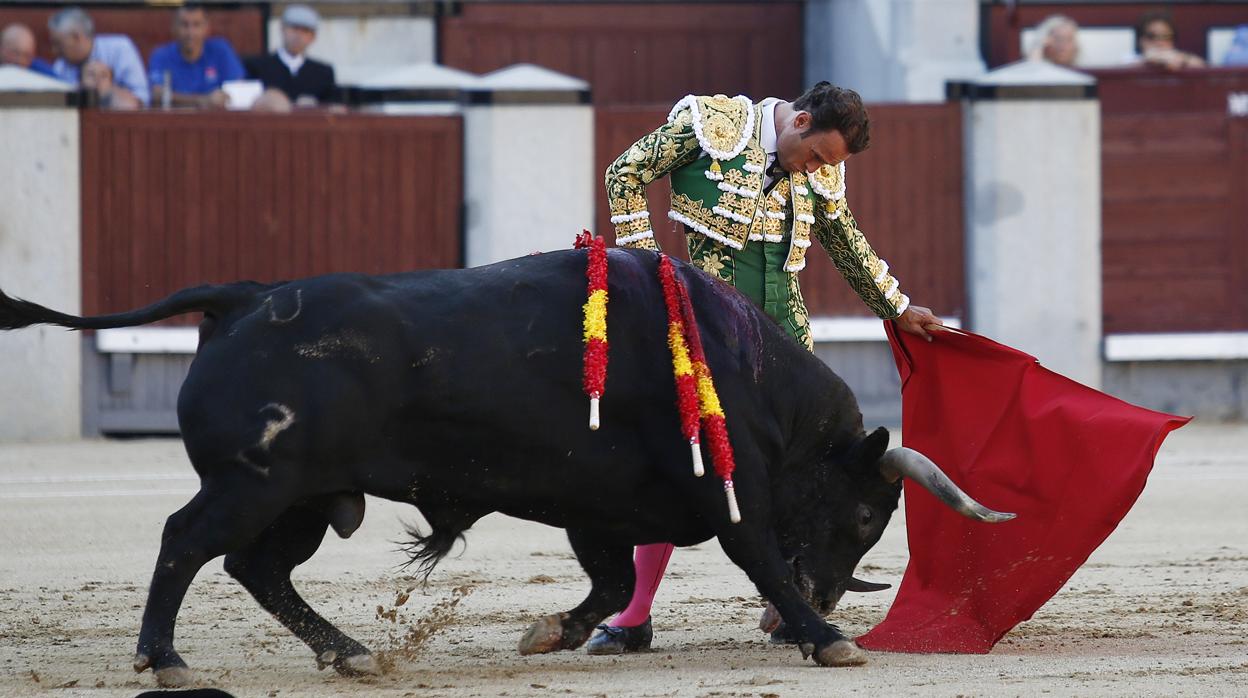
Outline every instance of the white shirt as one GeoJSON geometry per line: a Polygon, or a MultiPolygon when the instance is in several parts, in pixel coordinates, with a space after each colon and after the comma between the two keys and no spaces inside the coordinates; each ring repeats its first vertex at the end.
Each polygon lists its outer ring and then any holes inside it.
{"type": "Polygon", "coordinates": [[[278,47],[277,54],[279,59],[283,62],[290,72],[292,76],[296,75],[301,68],[305,61],[304,55],[295,56],[288,53],[283,47],[278,47]]]}
{"type": "MultiPolygon", "coordinates": [[[[761,107],[760,113],[762,120],[760,132],[760,145],[767,155],[765,169],[770,167],[776,160],[778,148],[778,136],[776,130],[774,115],[776,106],[781,100],[773,97],[765,99],[760,103],[761,107]]],[[[765,174],[764,188],[771,185],[773,178],[765,174]]]]}

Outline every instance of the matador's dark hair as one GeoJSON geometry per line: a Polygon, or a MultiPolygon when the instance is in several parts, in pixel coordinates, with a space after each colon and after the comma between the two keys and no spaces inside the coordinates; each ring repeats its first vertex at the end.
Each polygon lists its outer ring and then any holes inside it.
{"type": "Polygon", "coordinates": [[[837,87],[826,81],[821,81],[800,96],[791,105],[796,110],[808,112],[812,118],[811,132],[838,130],[845,139],[850,153],[858,153],[868,148],[870,144],[870,134],[868,114],[860,96],[853,90],[837,87]]]}

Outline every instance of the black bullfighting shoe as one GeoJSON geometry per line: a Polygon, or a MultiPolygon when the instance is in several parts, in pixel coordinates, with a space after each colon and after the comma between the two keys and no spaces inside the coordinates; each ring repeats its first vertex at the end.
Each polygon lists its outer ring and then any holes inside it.
{"type": "Polygon", "coordinates": [[[603,624],[598,626],[599,632],[589,640],[586,646],[587,653],[591,655],[614,655],[647,651],[651,648],[653,633],[651,618],[647,618],[643,624],[635,627],[615,627],[603,624]]]}

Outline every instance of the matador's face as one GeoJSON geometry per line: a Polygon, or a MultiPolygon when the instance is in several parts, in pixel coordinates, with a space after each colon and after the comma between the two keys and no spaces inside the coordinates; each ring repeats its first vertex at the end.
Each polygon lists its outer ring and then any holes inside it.
{"type": "Polygon", "coordinates": [[[811,115],[804,111],[795,111],[786,123],[780,124],[777,134],[777,157],[782,168],[789,172],[813,172],[825,165],[835,165],[848,159],[850,154],[847,143],[841,133],[835,130],[816,131],[811,128],[811,115]]]}

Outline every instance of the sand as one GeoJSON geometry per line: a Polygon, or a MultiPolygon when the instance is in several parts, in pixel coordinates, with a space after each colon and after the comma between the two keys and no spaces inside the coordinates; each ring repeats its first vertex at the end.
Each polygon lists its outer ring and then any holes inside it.
{"type": "MultiPolygon", "coordinates": [[[[762,605],[752,587],[713,542],[676,552],[655,609],[655,652],[614,658],[590,657],[579,651],[521,658],[515,644],[535,618],[577,605],[589,586],[560,530],[497,516],[488,517],[469,532],[467,546],[442,564],[426,586],[398,568],[403,521],[417,518],[410,508],[369,498],[365,525],[348,541],[329,536],[316,557],[295,571],[295,583],[321,613],[383,657],[390,671],[380,678],[350,679],[317,669],[312,653],[268,615],[222,570],[220,559],[206,566],[192,586],[178,619],[178,648],[204,686],[217,686],[239,696],[623,696],[1030,695],[1248,695],[1248,425],[1192,425],[1170,436],[1140,503],[1058,595],[986,656],[875,654],[864,668],[826,669],[802,660],[796,648],[771,646],[755,628],[762,605]]],[[[0,695],[131,696],[155,686],[151,672],[136,676],[130,666],[145,594],[164,519],[187,500],[198,484],[176,439],[0,445],[0,695]]],[[[907,560],[904,522],[898,516],[859,570],[865,579],[898,583],[907,560]]],[[[847,596],[832,619],[851,635],[864,632],[883,617],[894,592],[847,596]]]]}

